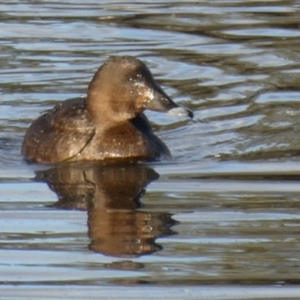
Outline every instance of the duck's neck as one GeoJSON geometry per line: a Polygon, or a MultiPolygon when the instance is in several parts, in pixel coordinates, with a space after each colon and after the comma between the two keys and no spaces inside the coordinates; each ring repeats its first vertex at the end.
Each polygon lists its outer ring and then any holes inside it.
{"type": "Polygon", "coordinates": [[[86,103],[87,109],[92,120],[96,127],[106,128],[120,125],[134,118],[136,116],[126,111],[126,108],[122,108],[122,103],[115,102],[114,99],[105,98],[105,96],[100,98],[94,97],[97,95],[90,94],[87,96],[86,103]]]}

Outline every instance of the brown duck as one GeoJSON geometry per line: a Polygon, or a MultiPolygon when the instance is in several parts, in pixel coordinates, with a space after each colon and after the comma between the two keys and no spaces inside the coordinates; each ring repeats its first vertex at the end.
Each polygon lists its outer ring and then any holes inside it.
{"type": "Polygon", "coordinates": [[[160,87],[145,64],[136,58],[128,56],[121,57],[111,57],[99,68],[89,85],[86,97],[70,99],[62,102],[36,119],[30,126],[25,135],[22,147],[22,153],[28,161],[47,163],[54,163],[68,161],[84,161],[121,160],[154,160],[163,157],[170,157],[170,153],[167,147],[154,133],[143,111],[146,109],[193,117],[193,113],[173,102],[160,87]]]}

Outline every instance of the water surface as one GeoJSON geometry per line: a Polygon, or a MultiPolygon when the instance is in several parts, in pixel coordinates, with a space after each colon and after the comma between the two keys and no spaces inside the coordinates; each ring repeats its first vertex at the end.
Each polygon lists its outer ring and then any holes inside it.
{"type": "Polygon", "coordinates": [[[0,217],[0,292],[2,299],[80,299],[84,298],[179,299],[297,299],[299,295],[300,239],[299,159],[300,139],[300,41],[299,19],[300,7],[298,1],[130,1],[25,1],[3,1],[0,5],[0,65],[2,74],[0,84],[0,200],[1,204],[0,217]],[[195,111],[195,118],[191,120],[151,112],[147,113],[156,131],[173,153],[172,161],[151,163],[146,165],[105,167],[93,164],[59,167],[28,165],[21,159],[20,148],[25,130],[34,118],[60,101],[85,94],[87,85],[96,70],[109,55],[134,55],[145,61],[156,78],[175,101],[195,111]]]}

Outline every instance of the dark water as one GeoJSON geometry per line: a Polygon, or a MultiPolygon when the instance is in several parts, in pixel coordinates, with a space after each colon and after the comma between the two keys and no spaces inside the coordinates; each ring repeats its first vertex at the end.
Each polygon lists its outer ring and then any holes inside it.
{"type": "Polygon", "coordinates": [[[6,1],[0,3],[0,66],[1,70],[0,131],[0,298],[7,299],[228,299],[300,299],[300,185],[300,56],[299,1],[91,1],[6,1]],[[195,119],[191,120],[155,113],[147,113],[155,129],[172,151],[173,160],[137,166],[118,166],[104,167],[90,164],[55,168],[25,164],[20,155],[20,147],[25,130],[31,121],[58,101],[84,94],[88,83],[96,70],[108,55],[134,55],[145,61],[172,99],[195,111],[195,119]]]}

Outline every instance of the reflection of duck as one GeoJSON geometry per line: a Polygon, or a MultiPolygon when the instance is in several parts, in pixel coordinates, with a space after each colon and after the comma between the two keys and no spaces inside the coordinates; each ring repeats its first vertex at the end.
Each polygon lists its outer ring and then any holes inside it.
{"type": "Polygon", "coordinates": [[[113,159],[127,159],[150,160],[170,156],[168,148],[153,132],[148,120],[142,112],[146,109],[193,117],[193,113],[179,106],[171,100],[155,81],[146,65],[135,57],[125,56],[123,57],[113,57],[107,60],[97,71],[89,85],[86,98],[80,98],[70,99],[60,103],[33,122],[30,126],[25,136],[22,148],[22,154],[30,161],[49,163],[54,163],[64,161],[79,161],[113,159]]]}
{"type": "Polygon", "coordinates": [[[155,243],[155,239],[160,236],[170,235],[174,233],[170,228],[176,223],[171,217],[170,213],[152,213],[135,210],[141,206],[140,199],[143,195],[145,191],[144,187],[152,181],[157,179],[158,175],[154,170],[144,166],[138,165],[115,166],[115,165],[104,166],[78,165],[67,164],[51,169],[37,173],[37,180],[47,182],[50,188],[58,195],[59,201],[53,206],[68,209],[88,209],[88,230],[89,236],[92,240],[89,247],[92,251],[114,256],[137,256],[154,252],[162,248],[155,243]]]}

